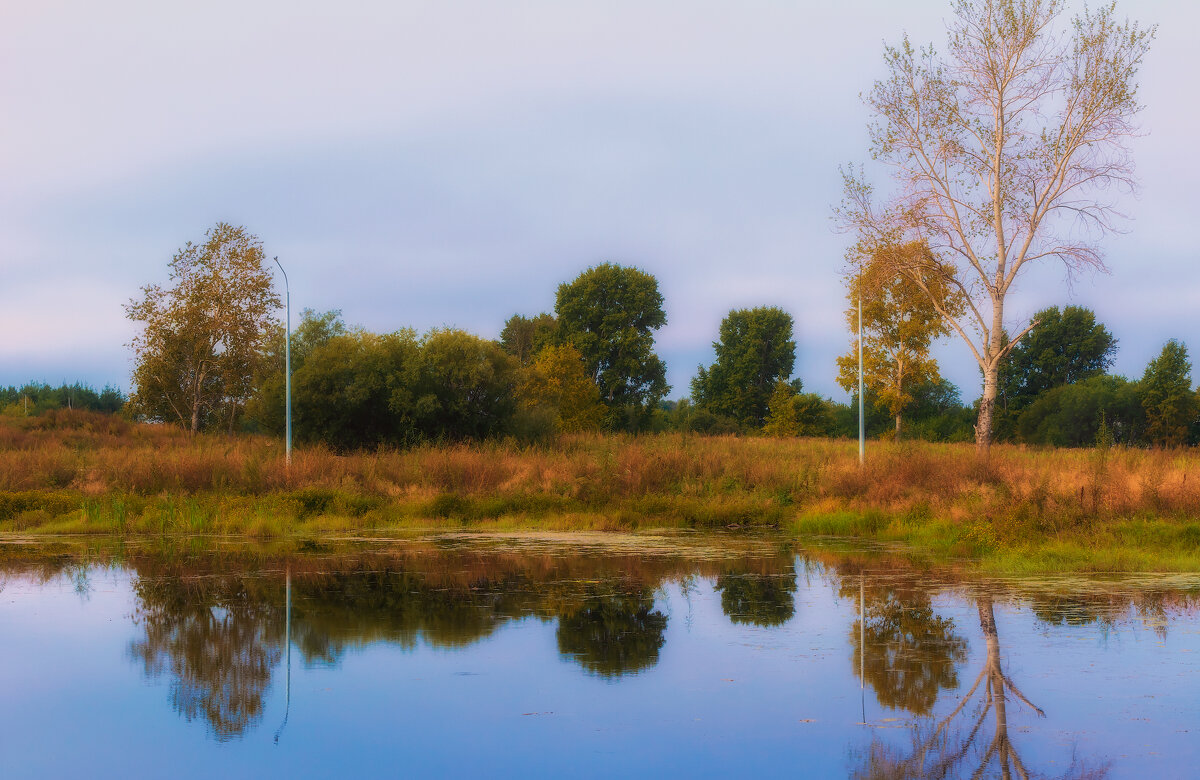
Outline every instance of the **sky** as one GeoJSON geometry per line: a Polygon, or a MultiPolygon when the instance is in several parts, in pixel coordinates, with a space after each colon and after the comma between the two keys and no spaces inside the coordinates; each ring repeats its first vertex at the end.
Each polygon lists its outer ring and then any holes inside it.
{"type": "MultiPolygon", "coordinates": [[[[658,277],[669,321],[656,336],[674,398],[686,395],[697,365],[711,362],[720,319],[732,308],[775,304],[794,315],[797,345],[796,373],[808,389],[841,399],[834,360],[849,347],[841,271],[847,237],[835,231],[830,209],[840,198],[839,166],[868,160],[867,112],[859,97],[883,72],[881,48],[907,32],[915,42],[943,42],[949,1],[613,0],[259,2],[216,0],[204,3],[42,1],[0,3],[0,383],[69,381],[129,388],[134,330],[122,308],[145,284],[165,282],[171,255],[220,220],[246,226],[289,271],[293,311],[340,309],[346,322],[378,331],[455,326],[494,338],[510,314],[552,311],[556,287],[599,261],[639,266],[658,277]]],[[[1109,272],[1068,280],[1061,266],[1030,267],[1009,306],[1011,328],[1045,305],[1090,306],[1120,341],[1115,371],[1136,378],[1171,336],[1200,349],[1200,292],[1194,231],[1200,163],[1193,144],[1200,106],[1194,98],[1200,67],[1193,48],[1200,6],[1164,0],[1122,0],[1117,11],[1160,30],[1140,76],[1144,135],[1132,142],[1142,189],[1120,204],[1130,218],[1104,245],[1109,272]]],[[[935,349],[945,375],[971,400],[979,394],[979,371],[962,341],[947,340],[935,349]]]]}

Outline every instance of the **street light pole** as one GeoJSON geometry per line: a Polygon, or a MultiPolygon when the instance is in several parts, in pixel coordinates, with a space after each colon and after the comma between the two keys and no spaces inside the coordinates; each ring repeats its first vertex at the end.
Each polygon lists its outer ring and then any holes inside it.
{"type": "Polygon", "coordinates": [[[860,269],[858,284],[857,306],[858,320],[858,382],[859,422],[859,458],[860,468],[865,462],[865,426],[864,403],[863,354],[862,300],[862,282],[860,269]]]}
{"type": "Polygon", "coordinates": [[[285,412],[286,420],[285,424],[286,448],[286,463],[290,468],[292,457],[292,424],[291,391],[290,344],[290,287],[287,275],[277,257],[274,257],[275,262],[280,269],[285,281],[285,299],[286,319],[285,342],[285,412]]]}

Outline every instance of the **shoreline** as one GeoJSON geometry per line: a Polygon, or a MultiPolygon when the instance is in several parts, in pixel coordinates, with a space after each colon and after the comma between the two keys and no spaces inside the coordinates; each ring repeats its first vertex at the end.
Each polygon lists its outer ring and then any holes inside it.
{"type": "MultiPolygon", "coordinates": [[[[382,541],[431,535],[511,535],[528,538],[582,534],[669,539],[683,534],[816,545],[869,543],[886,545],[897,554],[925,559],[930,565],[954,565],[989,574],[1200,573],[1200,546],[1181,544],[1180,539],[1190,541],[1195,525],[1168,518],[1144,517],[1112,520],[1081,530],[1001,542],[980,533],[978,525],[965,526],[930,517],[888,516],[876,510],[781,515],[775,507],[764,507],[762,517],[738,523],[702,525],[664,515],[634,517],[628,511],[567,513],[537,516],[507,514],[490,517],[421,516],[412,505],[382,504],[361,515],[326,512],[298,516],[282,513],[290,499],[278,497],[144,497],[125,495],[82,499],[85,506],[34,525],[0,519],[0,543],[63,539],[94,540],[136,540],[210,538],[249,543],[324,543],[334,541],[382,541]]],[[[43,494],[44,502],[61,506],[73,497],[56,492],[43,494]]],[[[37,495],[23,494],[19,498],[37,501],[37,495]]],[[[14,497],[0,493],[0,502],[14,497]]]]}
{"type": "Polygon", "coordinates": [[[831,536],[901,545],[938,561],[970,561],[973,568],[996,573],[1200,571],[1200,478],[1200,450],[1061,449],[998,445],[981,461],[970,444],[870,442],[866,467],[858,466],[856,442],[846,440],[657,434],[653,435],[576,434],[537,447],[501,440],[343,454],[312,446],[297,448],[290,468],[284,463],[282,441],[259,435],[189,435],[174,427],[134,424],[107,416],[75,413],[50,423],[0,419],[0,536],[88,535],[127,538],[229,533],[260,541],[426,531],[545,532],[682,530],[768,533],[788,542],[831,536]]]}

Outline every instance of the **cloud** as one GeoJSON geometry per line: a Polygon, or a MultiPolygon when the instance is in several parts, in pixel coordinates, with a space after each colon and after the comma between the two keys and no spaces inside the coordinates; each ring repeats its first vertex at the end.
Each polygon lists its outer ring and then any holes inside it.
{"type": "MultiPolygon", "coordinates": [[[[551,309],[556,285],[605,259],[641,266],[660,278],[670,320],[658,338],[676,394],[685,393],[696,363],[708,361],[721,316],[737,306],[779,305],[796,316],[799,373],[809,388],[838,396],[833,360],[847,345],[839,270],[845,238],[831,231],[828,206],[839,198],[838,164],[866,158],[865,113],[857,97],[881,71],[880,42],[908,30],[915,41],[939,39],[945,2],[809,4],[703,2],[521,3],[458,2],[245,4],[224,0],[190,8],[147,2],[73,3],[49,1],[8,9],[0,34],[0,255],[0,318],[12,337],[0,344],[0,383],[26,381],[28,372],[103,383],[127,378],[129,328],[120,307],[144,283],[163,280],[172,252],[220,219],[246,225],[289,267],[295,308],[342,308],[347,320],[378,330],[455,324],[494,337],[507,316],[551,309]]],[[[1130,233],[1109,242],[1112,276],[1080,281],[1072,298],[1051,266],[1024,279],[1010,312],[1014,323],[1045,305],[1078,302],[1093,306],[1121,340],[1120,370],[1143,366],[1162,336],[1196,331],[1191,202],[1200,164],[1188,151],[1198,108],[1178,98],[1180,74],[1190,73],[1195,9],[1127,2],[1120,9],[1164,25],[1143,73],[1148,137],[1135,142],[1144,185],[1130,233]]],[[[945,372],[972,398],[979,378],[965,347],[951,342],[939,349],[945,372]]]]}

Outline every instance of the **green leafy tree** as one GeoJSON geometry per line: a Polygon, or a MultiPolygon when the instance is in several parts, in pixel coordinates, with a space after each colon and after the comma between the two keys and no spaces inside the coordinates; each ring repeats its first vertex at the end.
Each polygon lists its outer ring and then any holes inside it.
{"type": "Polygon", "coordinates": [[[798,395],[795,389],[788,383],[780,379],[776,383],[768,404],[768,411],[763,430],[766,435],[778,437],[794,437],[800,435],[801,425],[800,417],[794,401],[798,395]]]}
{"type": "Polygon", "coordinates": [[[135,358],[131,404],[135,413],[152,420],[175,421],[193,432],[222,425],[232,429],[253,391],[253,380],[263,355],[266,337],[278,323],[273,313],[281,306],[259,239],[242,228],[219,222],[199,245],[188,242],[169,263],[171,286],[148,285],[142,288],[143,297],[126,305],[127,318],[144,325],[131,344],[135,358]]]}
{"type": "Polygon", "coordinates": [[[1174,338],[1165,344],[1159,357],[1150,362],[1141,381],[1142,404],[1145,411],[1147,424],[1146,435],[1149,441],[1158,446],[1177,446],[1187,443],[1190,429],[1195,424],[1197,416],[1197,397],[1192,387],[1191,366],[1186,347],[1174,338]]]}
{"type": "Polygon", "coordinates": [[[929,441],[967,442],[973,438],[973,427],[976,417],[975,409],[962,404],[958,387],[943,378],[937,381],[926,382],[911,388],[913,402],[906,412],[907,428],[910,436],[929,441]]]}
{"type": "Polygon", "coordinates": [[[717,358],[709,368],[699,367],[697,376],[692,382],[692,395],[697,406],[736,420],[743,425],[759,427],[767,416],[769,400],[778,380],[785,380],[791,375],[795,359],[796,344],[793,338],[793,321],[790,315],[776,307],[731,310],[720,325],[719,340],[713,343],[717,358]]]}
{"type": "Polygon", "coordinates": [[[816,393],[807,393],[799,392],[793,400],[800,426],[799,431],[799,436],[818,437],[827,437],[835,435],[836,429],[836,421],[835,406],[831,400],[823,397],[816,393]]]}
{"type": "Polygon", "coordinates": [[[1000,371],[998,435],[1003,438],[1018,414],[1043,393],[1053,388],[1078,382],[1104,374],[1112,364],[1117,347],[1117,341],[1104,325],[1097,322],[1093,312],[1084,307],[1068,306],[1062,309],[1051,307],[1038,312],[1032,319],[1035,324],[1021,341],[1012,348],[1000,371]]]}
{"type": "Polygon", "coordinates": [[[1105,436],[1111,436],[1114,442],[1134,444],[1146,429],[1146,417],[1142,403],[1142,387],[1121,377],[1100,375],[1071,384],[1055,387],[1042,393],[1025,408],[1017,419],[1016,432],[1021,441],[1032,444],[1079,447],[1092,445],[1101,434],[1101,425],[1106,428],[1105,436]]]}
{"type": "Polygon", "coordinates": [[[640,269],[605,263],[588,269],[572,282],[561,284],[557,291],[555,310],[557,321],[556,343],[572,345],[580,352],[590,375],[600,389],[601,399],[608,409],[608,425],[613,428],[625,427],[634,430],[645,427],[659,402],[670,389],[665,380],[665,365],[654,352],[654,332],[667,322],[656,278],[640,269]]]}
{"type": "Polygon", "coordinates": [[[321,442],[341,451],[382,445],[405,446],[421,441],[480,439],[508,432],[518,403],[517,386],[522,379],[516,359],[504,352],[497,343],[457,329],[435,329],[419,340],[411,329],[383,335],[359,331],[345,331],[335,314],[314,315],[301,330],[300,365],[293,378],[293,406],[295,433],[300,441],[321,442]]]}
{"type": "MultiPolygon", "coordinates": [[[[262,430],[281,435],[285,429],[285,336],[283,327],[278,327],[269,337],[256,381],[256,392],[247,403],[246,414],[262,430]]],[[[348,331],[342,319],[340,310],[317,312],[311,309],[303,309],[301,319],[291,336],[291,367],[294,374],[301,369],[311,353],[334,338],[347,335],[348,331]]]]}
{"type": "MultiPolygon", "coordinates": [[[[894,419],[894,436],[900,438],[904,411],[914,404],[913,387],[940,381],[938,365],[929,352],[934,340],[949,333],[949,325],[944,312],[951,317],[959,314],[963,306],[963,296],[948,282],[949,270],[935,259],[923,243],[877,249],[865,266],[847,277],[849,307],[845,314],[852,333],[858,332],[858,303],[862,301],[863,381],[874,393],[878,403],[886,407],[894,419]],[[903,260],[922,267],[919,279],[897,272],[892,254],[920,256],[919,260],[903,260]]],[[[848,354],[838,358],[838,382],[847,392],[858,386],[858,340],[856,336],[848,354]]]]}
{"type": "Polygon", "coordinates": [[[767,436],[786,437],[802,436],[815,437],[849,435],[839,430],[838,419],[838,405],[815,393],[802,393],[802,383],[798,379],[791,382],[778,381],[768,403],[768,414],[762,430],[767,436]]]}
{"type": "Polygon", "coordinates": [[[541,350],[552,341],[556,328],[555,316],[542,312],[531,319],[516,313],[506,321],[501,333],[500,343],[505,352],[517,358],[521,365],[528,365],[541,350]]]}
{"type": "Polygon", "coordinates": [[[333,336],[310,350],[293,379],[293,409],[295,434],[300,441],[322,442],[336,449],[349,450],[386,444],[401,445],[415,443],[420,433],[415,412],[415,390],[422,367],[421,347],[411,329],[390,334],[378,335],[359,331],[333,336]]]}
{"type": "MultiPolygon", "coordinates": [[[[494,342],[457,329],[435,329],[425,336],[420,345],[420,369],[418,382],[413,392],[411,411],[426,437],[432,439],[480,439],[503,432],[508,425],[516,408],[517,362],[494,342]]],[[[394,393],[392,400],[392,412],[408,411],[394,393]]]]}

